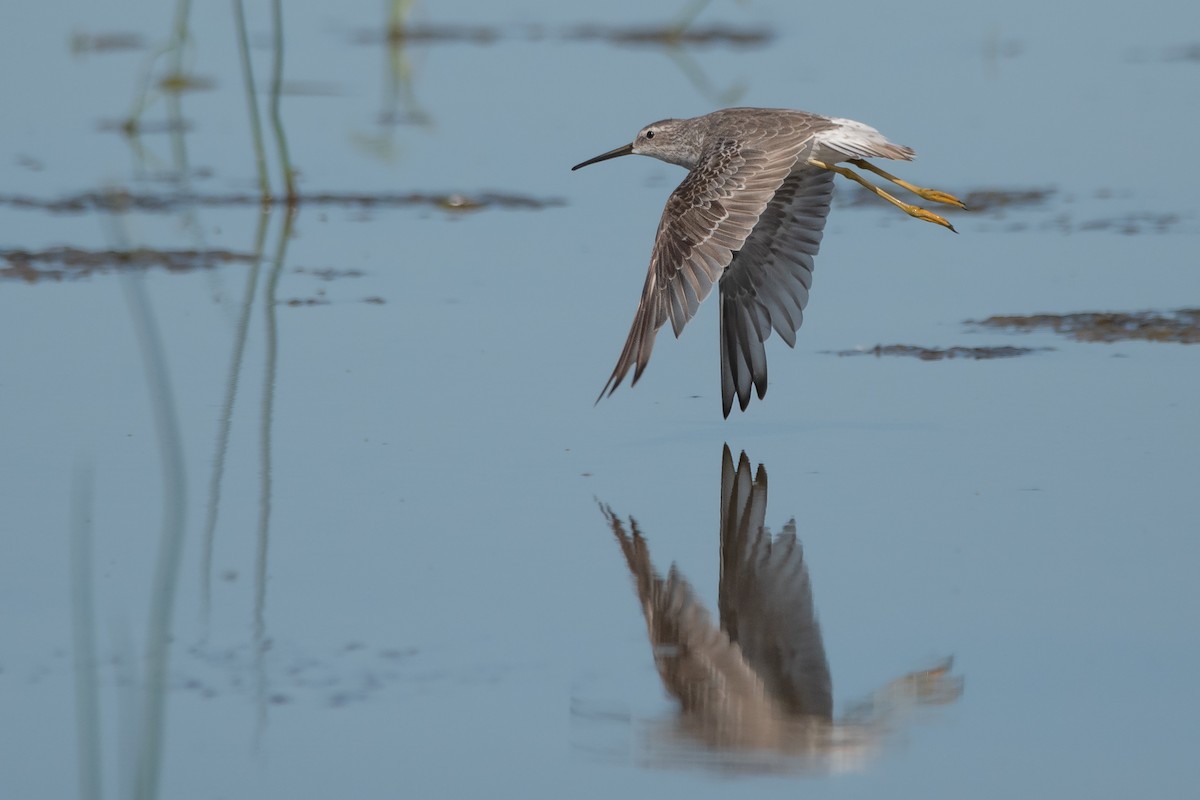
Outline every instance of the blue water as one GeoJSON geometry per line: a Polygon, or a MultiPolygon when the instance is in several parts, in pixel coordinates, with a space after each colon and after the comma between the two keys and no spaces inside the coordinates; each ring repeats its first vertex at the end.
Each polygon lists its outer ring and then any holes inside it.
{"type": "MultiPolygon", "coordinates": [[[[970,6],[929,1],[887,9],[815,9],[782,2],[712,3],[694,23],[770,30],[762,46],[629,46],[565,36],[582,23],[629,26],[669,23],[678,9],[619,2],[582,7],[533,2],[417,6],[413,24],[488,26],[494,42],[411,42],[399,53],[416,124],[380,124],[390,103],[388,49],[355,39],[386,24],[381,4],[286,3],[286,78],[322,91],[284,95],[282,111],[302,193],[512,193],[554,203],[541,209],[301,206],[279,259],[282,208],[268,215],[261,262],[0,283],[0,505],[5,511],[0,579],[0,797],[63,797],[79,791],[71,558],[72,487],[87,488],[99,720],[95,735],[106,796],[131,794],[133,763],[159,741],[161,797],[726,795],[876,797],[1186,797],[1196,784],[1197,545],[1200,348],[1160,343],[1083,344],[1049,333],[982,332],[963,323],[995,314],[1193,308],[1200,297],[1193,148],[1197,62],[1175,58],[1200,21],[1193,4],[1167,2],[1098,11],[1093,4],[970,6]],[[1054,189],[1043,203],[953,216],[959,237],[878,203],[834,203],[796,351],[770,343],[770,393],[727,421],[720,417],[716,314],[705,305],[678,342],[664,331],[643,381],[592,407],[629,328],[663,201],[684,172],[651,159],[621,159],[571,174],[570,165],[628,141],[644,123],[734,104],[793,107],[863,120],[920,154],[900,175],[948,191],[1054,189]],[[770,473],[769,526],[797,520],[833,682],[835,714],[893,679],[952,655],[965,689],[957,702],[914,709],[837,770],[730,770],[702,747],[668,763],[655,758],[653,733],[677,720],[677,705],[662,689],[628,571],[596,501],[637,520],[661,572],[674,563],[716,615],[721,452],[725,443],[770,473]],[[147,372],[128,297],[132,284],[144,291],[159,334],[181,439],[185,513],[161,728],[139,728],[156,569],[166,488],[147,372]],[[939,362],[831,354],[876,345],[1054,347],[1015,359],[939,362]],[[247,312],[246,343],[236,366],[239,319],[247,312]],[[1123,234],[1132,219],[1171,219],[1123,234]],[[234,398],[222,450],[222,408],[234,398]]],[[[1,30],[0,194],[48,200],[116,187],[165,196],[180,188],[180,154],[166,134],[147,133],[136,147],[106,126],[128,113],[152,48],[166,40],[172,11],[160,3],[21,7],[1,30]],[[72,53],[72,35],[137,32],[143,49],[72,53]]],[[[254,161],[229,7],[196,5],[186,65],[214,88],[182,94],[187,188],[204,195],[255,191],[254,161]]],[[[0,203],[0,250],[135,247],[255,251],[257,206],[184,206],[167,213],[55,213],[0,203]]],[[[257,83],[269,79],[270,17],[248,8],[257,83]]],[[[167,118],[161,98],[146,111],[147,124],[167,118]]]]}

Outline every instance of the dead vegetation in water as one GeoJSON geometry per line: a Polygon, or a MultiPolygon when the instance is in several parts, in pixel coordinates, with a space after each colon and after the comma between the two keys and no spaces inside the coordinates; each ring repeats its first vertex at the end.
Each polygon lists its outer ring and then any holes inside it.
{"type": "Polygon", "coordinates": [[[90,33],[78,32],[72,35],[70,42],[70,49],[73,54],[78,55],[89,53],[103,53],[146,49],[147,45],[145,39],[140,33],[115,31],[104,33],[90,33]]]}
{"type": "Polygon", "coordinates": [[[1168,212],[1132,212],[1127,214],[1111,217],[1096,218],[1078,223],[1074,229],[1081,231],[1109,231],[1129,235],[1135,235],[1145,233],[1166,233],[1183,220],[1179,214],[1168,212]]]}
{"type": "Polygon", "coordinates": [[[307,268],[299,267],[292,270],[294,274],[310,275],[319,280],[326,281],[331,281],[346,278],[356,278],[363,277],[367,274],[365,271],[356,269],[339,269],[330,267],[326,268],[307,268]]]}
{"type": "Polygon", "coordinates": [[[502,192],[460,193],[373,193],[333,192],[301,193],[292,202],[283,196],[273,196],[265,199],[257,193],[206,194],[182,192],[157,193],[111,190],[83,192],[50,199],[21,195],[0,195],[0,206],[57,213],[80,213],[96,211],[118,213],[131,212],[166,213],[190,207],[297,206],[379,208],[418,206],[432,207],[454,212],[490,209],[523,210],[537,210],[564,205],[565,201],[559,198],[542,198],[502,192]]]}
{"type": "Polygon", "coordinates": [[[1192,43],[1171,48],[1165,53],[1164,60],[1171,62],[1187,62],[1200,63],[1200,43],[1192,43]]]}
{"type": "MultiPolygon", "coordinates": [[[[966,211],[951,207],[943,208],[939,206],[939,213],[950,213],[983,214],[1000,212],[1004,210],[1043,206],[1057,193],[1053,188],[1004,189],[989,188],[982,188],[968,191],[959,195],[966,206],[966,211]]],[[[849,191],[836,193],[835,197],[841,196],[840,204],[849,207],[876,206],[881,202],[877,196],[863,188],[855,186],[849,191]]]]}
{"type": "Polygon", "coordinates": [[[66,246],[37,250],[9,249],[0,251],[0,280],[17,280],[29,283],[44,281],[62,282],[128,270],[135,271],[159,268],[172,272],[182,272],[209,268],[228,263],[253,263],[257,258],[254,254],[215,249],[206,250],[190,249],[158,249],[150,248],[94,250],[66,246]]]}
{"type": "Polygon", "coordinates": [[[1158,63],[1200,63],[1200,43],[1189,43],[1152,51],[1146,48],[1136,48],[1128,52],[1127,57],[1128,61],[1135,64],[1158,63]]]}
{"type": "Polygon", "coordinates": [[[360,45],[370,45],[387,44],[392,45],[453,43],[483,45],[491,44],[506,37],[501,28],[495,26],[455,24],[429,24],[413,25],[405,24],[382,28],[374,28],[357,30],[351,34],[351,42],[360,45]]]}
{"type": "Polygon", "coordinates": [[[986,347],[969,347],[957,346],[946,348],[934,348],[911,345],[877,345],[871,348],[834,351],[839,356],[871,355],[876,357],[891,356],[900,356],[913,357],[925,361],[935,361],[955,359],[983,360],[1015,357],[1054,349],[1040,346],[1035,348],[1006,346],[986,347]]]}
{"type": "Polygon", "coordinates": [[[454,24],[404,24],[381,29],[366,29],[353,32],[351,42],[362,45],[449,44],[489,45],[503,40],[540,41],[597,42],[619,46],[644,46],[667,47],[677,46],[704,47],[724,46],[745,48],[766,46],[775,38],[774,31],[764,26],[749,27],[722,23],[683,26],[676,24],[636,26],[616,26],[596,24],[583,24],[551,31],[539,25],[509,26],[454,24]]]}
{"type": "Polygon", "coordinates": [[[189,133],[194,129],[192,123],[184,119],[139,120],[132,128],[129,119],[123,118],[121,119],[101,119],[96,124],[96,130],[103,132],[114,132],[124,134],[151,135],[189,133]]]}
{"type": "Polygon", "coordinates": [[[1002,210],[1042,206],[1052,199],[1058,191],[1052,188],[1035,188],[1022,189],[977,189],[969,191],[963,199],[969,211],[979,213],[990,213],[1002,210]]]}
{"type": "Polygon", "coordinates": [[[709,46],[760,47],[769,44],[774,38],[773,31],[764,27],[741,27],[721,24],[680,28],[672,25],[658,26],[626,26],[582,25],[562,32],[561,38],[574,41],[600,41],[610,44],[626,46],[709,46]]]}
{"type": "MultiPolygon", "coordinates": [[[[939,213],[970,217],[987,217],[993,220],[1010,220],[1005,229],[1011,232],[1033,230],[1065,233],[1108,232],[1129,235],[1152,233],[1161,234],[1170,232],[1185,220],[1181,214],[1172,212],[1131,211],[1105,216],[1083,218],[1069,210],[1076,198],[1051,187],[1032,187],[1020,189],[977,188],[959,194],[966,206],[965,210],[952,207],[939,208],[939,213]],[[1037,216],[1018,216],[1013,213],[1040,209],[1043,213],[1037,216]],[[1050,211],[1052,202],[1057,210],[1050,211]]],[[[879,198],[864,189],[855,186],[851,191],[844,192],[840,205],[850,207],[879,207],[879,198]]],[[[1095,190],[1091,199],[1105,203],[1117,199],[1128,200],[1128,193],[1120,193],[1110,189],[1095,190]]]]}
{"type": "Polygon", "coordinates": [[[1200,343],[1200,308],[1186,308],[1165,312],[1146,311],[1138,312],[1087,312],[1063,314],[999,315],[967,323],[978,327],[1026,332],[1049,330],[1081,342],[1155,341],[1189,344],[1200,343]]]}
{"type": "MultiPolygon", "coordinates": [[[[181,273],[235,263],[250,264],[259,259],[255,254],[216,249],[158,249],[150,248],[94,250],[64,246],[40,250],[0,249],[0,281],[13,280],[31,284],[42,282],[59,283],[80,280],[127,271],[144,271],[160,268],[173,273],[181,273]]],[[[326,267],[298,267],[291,270],[294,274],[307,276],[323,282],[364,277],[367,273],[361,270],[326,267]]],[[[279,306],[296,307],[333,305],[324,289],[318,289],[314,296],[293,298],[277,301],[279,306]]],[[[359,302],[370,305],[384,305],[387,301],[382,296],[372,295],[353,300],[335,302],[359,302]]]]}
{"type": "MultiPolygon", "coordinates": [[[[1135,312],[1088,312],[1061,314],[997,315],[981,320],[968,320],[966,325],[985,329],[1024,332],[1049,330],[1080,342],[1111,343],[1129,341],[1171,342],[1185,344],[1200,344],[1200,308],[1187,308],[1164,312],[1149,311],[1135,312]]],[[[1027,347],[1005,346],[932,348],[912,345],[877,345],[873,347],[831,352],[839,356],[856,356],[860,355],[913,357],[925,361],[938,361],[958,358],[976,360],[1008,358],[1055,350],[1051,347],[1027,347]]]]}
{"type": "MultiPolygon", "coordinates": [[[[1058,192],[1052,188],[1035,187],[1022,189],[980,188],[957,194],[966,206],[965,210],[954,207],[938,207],[939,213],[970,216],[977,215],[1003,216],[1007,211],[1045,206],[1058,192]]],[[[880,198],[863,188],[841,186],[835,197],[835,202],[844,207],[880,207],[880,198]]]]}

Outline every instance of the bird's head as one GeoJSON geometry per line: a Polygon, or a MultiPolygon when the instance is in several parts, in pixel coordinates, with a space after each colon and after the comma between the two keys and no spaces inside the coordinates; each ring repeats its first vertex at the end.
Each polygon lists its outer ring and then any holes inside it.
{"type": "Polygon", "coordinates": [[[665,119],[646,126],[639,131],[633,142],[602,154],[574,166],[572,171],[591,164],[625,155],[635,154],[650,156],[666,162],[690,168],[694,166],[697,158],[700,144],[688,124],[691,120],[665,119]]]}

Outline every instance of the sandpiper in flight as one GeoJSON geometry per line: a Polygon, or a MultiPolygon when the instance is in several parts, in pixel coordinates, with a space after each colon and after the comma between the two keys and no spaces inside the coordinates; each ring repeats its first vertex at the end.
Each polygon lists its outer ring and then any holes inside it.
{"type": "Polygon", "coordinates": [[[632,327],[614,370],[597,400],[615,391],[631,368],[635,385],[648,364],[656,333],[669,320],[677,338],[715,283],[719,282],[723,414],[728,417],[735,393],[743,412],[749,403],[752,385],[762,400],[768,384],[764,343],[773,329],[793,348],[807,302],[813,266],[829,210],[835,173],[851,179],[914,217],[955,230],[946,219],[925,209],[902,202],[839,162],[846,162],[880,176],[926,200],[966,208],[951,194],[910,184],[867,162],[865,158],[913,159],[913,149],[890,142],[875,129],[860,122],[786,109],[732,108],[689,119],[665,119],[642,128],[633,142],[578,164],[571,169],[630,154],[647,155],[691,170],[667,201],[654,242],[648,274],[632,327]]]}

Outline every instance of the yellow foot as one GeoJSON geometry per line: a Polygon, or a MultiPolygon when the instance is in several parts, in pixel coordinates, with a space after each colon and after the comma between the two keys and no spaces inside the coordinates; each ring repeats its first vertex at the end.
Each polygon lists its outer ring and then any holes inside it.
{"type": "Polygon", "coordinates": [[[901,179],[862,159],[850,159],[849,162],[860,168],[870,171],[900,186],[910,192],[928,201],[954,206],[966,210],[965,204],[953,195],[942,191],[918,186],[901,179]]]}
{"type": "Polygon", "coordinates": [[[937,190],[914,186],[903,183],[897,182],[898,184],[924,199],[934,202],[954,206],[966,210],[966,205],[956,197],[948,193],[937,190]]]}
{"type": "Polygon", "coordinates": [[[917,206],[905,204],[900,206],[909,215],[921,220],[937,224],[943,226],[956,233],[958,232],[951,223],[943,217],[937,214],[917,206]]]}
{"type": "MultiPolygon", "coordinates": [[[[871,183],[851,169],[809,158],[808,164],[834,172],[858,183],[869,191],[898,207],[912,217],[943,226],[956,233],[956,229],[943,217],[920,207],[903,202],[871,183]]],[[[856,159],[851,163],[861,164],[868,169],[892,180],[897,180],[867,162],[856,159]]],[[[937,192],[935,194],[953,199],[953,203],[963,207],[957,199],[945,193],[937,192]]],[[[920,188],[900,183],[905,188],[913,191],[920,188]]],[[[930,192],[934,190],[921,189],[922,192],[930,192]]]]}

